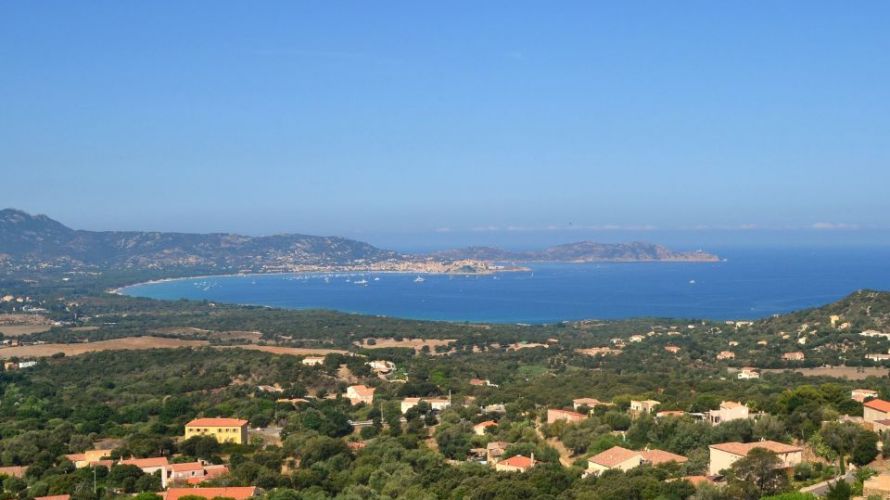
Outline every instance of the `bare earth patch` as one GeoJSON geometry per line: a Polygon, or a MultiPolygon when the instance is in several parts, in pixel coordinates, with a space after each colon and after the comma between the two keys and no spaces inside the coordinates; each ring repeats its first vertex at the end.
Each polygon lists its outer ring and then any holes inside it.
{"type": "Polygon", "coordinates": [[[621,350],[605,347],[591,347],[593,348],[577,349],[576,348],[576,352],[585,355],[594,357],[598,356],[615,355],[621,354],[621,350]]]}
{"type": "Polygon", "coordinates": [[[430,353],[435,353],[435,348],[439,346],[447,346],[455,342],[457,339],[405,339],[397,340],[393,338],[373,338],[374,344],[367,343],[372,339],[364,339],[360,342],[353,343],[360,347],[367,349],[402,348],[410,348],[420,352],[425,345],[429,348],[430,353]]]}
{"type": "MultiPolygon", "coordinates": [[[[875,367],[858,367],[836,366],[830,366],[828,367],[798,368],[786,370],[799,373],[805,376],[824,376],[840,378],[845,378],[851,380],[860,380],[865,379],[871,376],[880,377],[887,376],[890,372],[887,368],[875,367]]],[[[782,373],[787,369],[763,369],[762,372],[767,373],[782,373]]]]}
{"type": "Polygon", "coordinates": [[[51,326],[29,325],[12,325],[10,326],[0,326],[0,333],[9,337],[13,337],[27,335],[34,333],[41,333],[49,330],[51,326]]]}
{"type": "Polygon", "coordinates": [[[84,343],[60,344],[47,344],[20,346],[0,349],[0,359],[6,359],[14,357],[30,358],[35,357],[48,357],[58,353],[63,353],[67,356],[79,355],[91,352],[118,350],[140,350],[162,348],[199,347],[209,345],[206,341],[174,339],[146,336],[144,337],[131,337],[84,343]]]}
{"type": "Polygon", "coordinates": [[[514,343],[507,346],[508,351],[514,350],[518,350],[530,348],[540,348],[538,347],[548,348],[549,346],[545,344],[537,343],[519,342],[521,343],[514,343]]]}

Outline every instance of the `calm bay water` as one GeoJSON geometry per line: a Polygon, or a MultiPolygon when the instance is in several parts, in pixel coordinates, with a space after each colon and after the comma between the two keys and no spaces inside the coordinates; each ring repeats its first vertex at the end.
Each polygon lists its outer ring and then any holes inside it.
{"type": "Polygon", "coordinates": [[[347,312],[431,320],[540,323],[590,318],[609,319],[647,316],[719,319],[751,319],[829,303],[863,287],[890,291],[890,249],[825,249],[731,250],[719,252],[728,261],[715,263],[555,264],[532,264],[533,271],[483,276],[423,275],[423,282],[416,282],[417,275],[360,273],[356,274],[264,275],[194,278],[131,286],[122,290],[125,294],[160,299],[190,299],[300,309],[312,308],[331,309],[347,312]],[[366,279],[366,284],[354,283],[366,279]]]}

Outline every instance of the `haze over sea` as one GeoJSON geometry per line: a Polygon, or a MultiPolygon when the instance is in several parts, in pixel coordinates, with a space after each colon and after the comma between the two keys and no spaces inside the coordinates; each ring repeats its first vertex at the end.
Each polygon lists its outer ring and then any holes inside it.
{"type": "Polygon", "coordinates": [[[121,291],[129,295],[161,299],[188,299],[300,309],[319,308],[346,312],[430,320],[520,323],[548,323],[566,320],[653,317],[716,319],[754,319],[832,302],[860,288],[890,289],[890,247],[876,248],[762,249],[724,250],[720,255],[727,260],[716,263],[656,263],[530,264],[532,271],[473,276],[424,275],[420,282],[414,274],[284,274],[191,278],[130,286],[121,291]]]}

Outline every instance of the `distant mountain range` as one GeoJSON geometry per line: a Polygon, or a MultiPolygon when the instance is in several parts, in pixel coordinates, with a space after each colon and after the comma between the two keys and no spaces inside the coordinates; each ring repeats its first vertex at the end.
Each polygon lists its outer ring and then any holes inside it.
{"type": "Polygon", "coordinates": [[[372,266],[383,263],[474,260],[480,261],[563,262],[715,261],[718,257],[702,252],[675,252],[658,245],[647,243],[608,244],[581,242],[557,246],[534,252],[514,252],[493,248],[477,247],[439,252],[431,255],[411,255],[378,248],[367,243],[339,237],[327,237],[292,234],[256,237],[224,233],[202,234],[133,231],[89,231],[72,229],[44,215],[32,215],[16,209],[0,210],[0,267],[26,267],[118,269],[199,270],[214,272],[297,270],[307,268],[372,266]]]}
{"type": "Polygon", "coordinates": [[[599,243],[587,241],[582,241],[549,247],[542,250],[517,252],[489,247],[472,247],[444,251],[431,254],[436,258],[453,260],[464,259],[522,262],[566,262],[571,263],[604,262],[711,262],[719,260],[718,256],[701,251],[687,252],[677,252],[660,245],[643,242],[621,243],[599,243]]]}
{"type": "Polygon", "coordinates": [[[204,234],[128,231],[109,231],[97,232],[72,229],[44,215],[31,215],[18,210],[0,210],[0,259],[20,263],[40,263],[76,267],[147,269],[191,268],[234,270],[293,265],[338,266],[351,265],[403,258],[396,252],[383,250],[366,243],[339,237],[326,237],[291,234],[257,237],[218,233],[204,234]]]}

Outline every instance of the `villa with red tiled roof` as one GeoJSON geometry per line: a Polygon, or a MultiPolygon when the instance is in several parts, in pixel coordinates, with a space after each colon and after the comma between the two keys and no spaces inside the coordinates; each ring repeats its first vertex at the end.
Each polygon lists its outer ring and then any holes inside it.
{"type": "Polygon", "coordinates": [[[486,429],[497,426],[497,422],[491,420],[487,420],[474,425],[473,428],[475,434],[480,436],[485,435],[486,429]]]}
{"type": "Polygon", "coordinates": [[[346,398],[349,399],[352,405],[357,405],[363,403],[370,405],[372,405],[376,389],[362,385],[355,385],[347,387],[346,398]]]}
{"type": "Polygon", "coordinates": [[[495,466],[496,471],[503,472],[524,472],[532,468],[535,464],[534,455],[532,454],[531,458],[520,455],[516,455],[500,461],[495,466]]]}
{"type": "Polygon", "coordinates": [[[169,464],[167,457],[163,457],[140,458],[134,458],[121,460],[117,463],[120,465],[131,465],[139,468],[144,474],[153,474],[160,471],[162,480],[162,487],[166,487],[166,468],[169,464]]]}
{"type": "Polygon", "coordinates": [[[189,462],[185,463],[178,463],[170,464],[166,469],[166,483],[175,483],[184,484],[195,478],[204,478],[205,474],[204,465],[202,462],[189,462]]]}
{"type": "Polygon", "coordinates": [[[19,478],[23,478],[28,468],[27,466],[7,466],[3,467],[0,467],[0,475],[14,477],[19,478]]]}
{"type": "Polygon", "coordinates": [[[746,456],[752,450],[756,448],[762,448],[775,453],[782,462],[782,468],[791,468],[801,463],[803,448],[774,441],[765,440],[751,443],[731,442],[709,445],[710,458],[709,467],[709,476],[719,475],[721,470],[728,469],[738,460],[746,456]]]}
{"type": "Polygon", "coordinates": [[[586,474],[593,474],[597,475],[608,470],[614,469],[627,471],[646,463],[654,465],[659,465],[672,462],[683,463],[689,460],[684,456],[661,450],[643,450],[639,451],[627,449],[620,446],[615,446],[589,458],[586,474]]]}
{"type": "Polygon", "coordinates": [[[873,422],[890,419],[890,402],[879,399],[873,399],[863,403],[863,417],[865,422],[873,422]]]}
{"type": "Polygon", "coordinates": [[[227,474],[228,474],[229,470],[227,465],[219,464],[221,465],[205,465],[203,469],[204,475],[188,478],[187,483],[191,485],[196,485],[213,478],[227,474]]]}
{"type": "Polygon", "coordinates": [[[662,450],[653,449],[651,450],[644,450],[640,452],[644,462],[656,466],[672,462],[679,463],[684,463],[688,461],[687,457],[662,450]]]}

